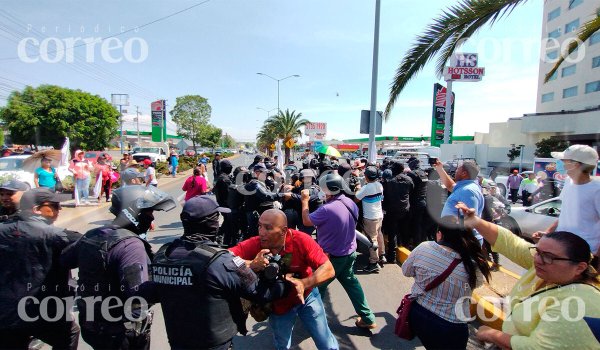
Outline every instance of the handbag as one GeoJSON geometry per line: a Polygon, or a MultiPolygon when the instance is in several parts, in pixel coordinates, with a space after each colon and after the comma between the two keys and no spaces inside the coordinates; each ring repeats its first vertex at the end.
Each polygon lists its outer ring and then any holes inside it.
{"type": "Polygon", "coordinates": [[[64,189],[64,187],[61,181],[54,168],[52,168],[52,171],[54,175],[55,179],[55,191],[58,192],[62,192],[64,189]]]}
{"type": "MultiPolygon", "coordinates": [[[[397,310],[398,318],[395,325],[395,334],[399,337],[408,340],[412,340],[415,336],[414,332],[409,323],[409,316],[411,307],[416,298],[409,293],[404,296],[397,310]]],[[[461,261],[461,259],[454,259],[453,261],[445,271],[428,284],[425,288],[425,292],[426,292],[436,287],[444,281],[461,261]]]]}

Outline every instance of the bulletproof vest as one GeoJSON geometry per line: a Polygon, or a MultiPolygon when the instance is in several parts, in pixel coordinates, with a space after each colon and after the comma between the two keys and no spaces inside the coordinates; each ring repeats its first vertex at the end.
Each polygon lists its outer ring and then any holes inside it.
{"type": "MultiPolygon", "coordinates": [[[[193,250],[187,250],[183,256],[170,254],[176,249],[191,244],[178,239],[171,243],[163,245],[156,254],[150,270],[152,279],[159,293],[168,337],[171,347],[188,349],[199,348],[207,348],[222,344],[231,339],[239,331],[235,322],[230,305],[233,300],[228,300],[226,295],[214,295],[208,289],[206,279],[206,270],[221,254],[228,254],[227,250],[196,243],[193,250]]],[[[234,302],[240,303],[237,297],[234,302]]]]}
{"type": "MultiPolygon", "coordinates": [[[[317,184],[311,184],[309,188],[309,213],[313,212],[323,205],[323,201],[320,199],[318,195],[321,190],[317,184]]],[[[294,202],[293,209],[297,211],[301,217],[301,201],[297,201],[299,202],[294,202]]],[[[303,183],[301,186],[292,190],[293,193],[300,195],[302,190],[305,188],[303,183]]],[[[287,201],[290,202],[292,201],[287,201]]]]}
{"type": "Polygon", "coordinates": [[[270,192],[265,184],[253,178],[245,187],[246,190],[254,194],[244,195],[244,203],[246,211],[256,211],[260,213],[264,212],[265,210],[274,208],[273,201],[265,197],[263,193],[266,192],[270,192]]]}
{"type": "Polygon", "coordinates": [[[426,172],[419,168],[417,168],[409,173],[409,176],[412,180],[414,184],[414,189],[411,194],[410,199],[411,203],[422,200],[426,200],[427,191],[427,187],[428,177],[426,172]]]}
{"type": "Polygon", "coordinates": [[[386,212],[397,213],[399,214],[408,212],[410,206],[409,197],[410,192],[413,186],[410,182],[410,178],[403,174],[399,174],[385,183],[384,192],[384,209],[386,212]]]}
{"type": "MultiPolygon", "coordinates": [[[[146,241],[142,240],[134,233],[125,229],[114,226],[112,227],[102,227],[88,231],[81,239],[79,243],[78,259],[79,263],[79,270],[78,291],[82,299],[88,297],[100,297],[102,302],[111,296],[118,297],[123,302],[125,302],[125,295],[121,287],[122,284],[119,278],[117,271],[109,270],[108,255],[111,249],[121,242],[128,239],[140,239],[145,245],[148,255],[151,256],[151,249],[149,245],[146,241]]],[[[101,302],[94,302],[94,321],[98,320],[102,318],[101,307],[101,302]]],[[[111,309],[111,315],[116,318],[124,315],[118,315],[118,308],[111,309]]],[[[81,315],[85,316],[86,311],[86,307],[80,307],[79,310],[81,315]]],[[[123,322],[128,321],[123,317],[123,322]]]]}
{"type": "Polygon", "coordinates": [[[242,185],[237,185],[233,183],[228,186],[227,206],[233,210],[236,210],[241,211],[244,203],[244,195],[239,192],[238,190],[238,186],[244,186],[242,185]]]}

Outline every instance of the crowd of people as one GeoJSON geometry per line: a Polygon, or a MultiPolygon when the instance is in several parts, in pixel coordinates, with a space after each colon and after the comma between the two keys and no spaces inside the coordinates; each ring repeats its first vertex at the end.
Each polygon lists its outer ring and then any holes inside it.
{"type": "Polygon", "coordinates": [[[479,167],[469,160],[460,164],[452,178],[437,159],[429,173],[421,169],[418,159],[371,164],[364,160],[351,161],[305,152],[300,170],[291,161],[281,170],[270,157],[257,156],[252,164],[234,168],[230,160],[214,158],[213,196],[209,194],[202,161],[183,185],[189,187],[181,213],[182,235],[154,252],[143,237],[150,228],[156,211],[174,210],[177,201],[152,183],[151,164],[145,164],[146,173],[125,165],[121,169],[122,188],[109,192],[113,222],[81,234],[53,226],[60,212],[60,200],[50,188],[28,189],[16,179],[0,184],[1,219],[0,232],[0,348],[26,349],[33,336],[57,348],[76,349],[80,336],[95,349],[149,349],[153,303],[161,303],[170,347],[181,349],[230,349],[236,333],[246,334],[247,315],[268,320],[275,349],[291,349],[295,320],[299,318],[319,349],[339,349],[338,341],[330,327],[321,296],[334,278],[342,284],[357,315],[354,325],[370,331],[378,326],[356,273],[357,229],[378,244],[369,253],[365,273],[376,273],[387,263],[395,263],[398,244],[413,250],[402,268],[404,275],[415,278],[410,323],[425,348],[465,349],[469,335],[467,325],[472,291],[490,278],[489,252],[496,251],[527,269],[510,294],[511,316],[499,331],[482,325],[476,337],[504,348],[599,348],[600,293],[596,266],[600,242],[600,185],[589,176],[599,157],[594,148],[576,145],[552,155],[564,162],[569,178],[561,194],[564,208],[555,225],[535,236],[540,241],[533,245],[492,222],[495,199],[503,204],[493,188],[478,179],[479,167]],[[72,309],[58,305],[48,312],[49,299],[71,298],[77,290],[78,323],[70,317],[46,318],[72,309]],[[70,269],[79,268],[77,289],[69,285],[70,269]],[[578,309],[579,303],[568,303],[574,297],[583,302],[584,310],[578,309]]]}

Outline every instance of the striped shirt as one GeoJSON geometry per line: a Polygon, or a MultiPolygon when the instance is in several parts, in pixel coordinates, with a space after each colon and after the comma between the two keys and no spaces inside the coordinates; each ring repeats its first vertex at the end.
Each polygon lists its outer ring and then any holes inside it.
{"type": "Polygon", "coordinates": [[[360,188],[356,193],[356,198],[362,201],[363,209],[363,214],[364,218],[372,220],[382,219],[383,217],[382,203],[383,197],[383,187],[379,181],[375,181],[366,184],[365,186],[360,188]]]}
{"type": "MultiPolygon", "coordinates": [[[[452,273],[440,285],[426,293],[424,291],[426,286],[438,276],[442,274],[456,257],[460,259],[459,253],[448,251],[434,241],[428,241],[422,243],[413,250],[406,261],[402,265],[402,269],[405,276],[415,278],[415,282],[412,287],[411,292],[413,296],[418,296],[416,301],[423,307],[447,321],[455,323],[465,323],[470,314],[469,307],[472,291],[468,282],[468,275],[462,263],[456,266],[452,273]],[[460,307],[454,307],[459,300],[463,303],[460,307]]],[[[481,285],[483,277],[477,268],[477,286],[481,285]]]]}

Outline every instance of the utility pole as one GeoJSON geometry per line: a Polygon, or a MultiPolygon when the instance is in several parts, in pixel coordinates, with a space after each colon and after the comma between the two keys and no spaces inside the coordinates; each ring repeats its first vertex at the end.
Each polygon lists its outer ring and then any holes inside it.
{"type": "Polygon", "coordinates": [[[136,105],[136,113],[137,131],[137,140],[138,146],[141,142],[140,138],[139,121],[139,106],[136,105]]]}
{"type": "Polygon", "coordinates": [[[371,92],[371,96],[369,138],[368,158],[369,162],[375,162],[377,153],[376,148],[376,143],[375,139],[377,114],[376,106],[377,98],[377,89],[378,67],[379,38],[380,16],[380,0],[376,0],[375,17],[374,39],[373,52],[372,79],[371,92]]]}

